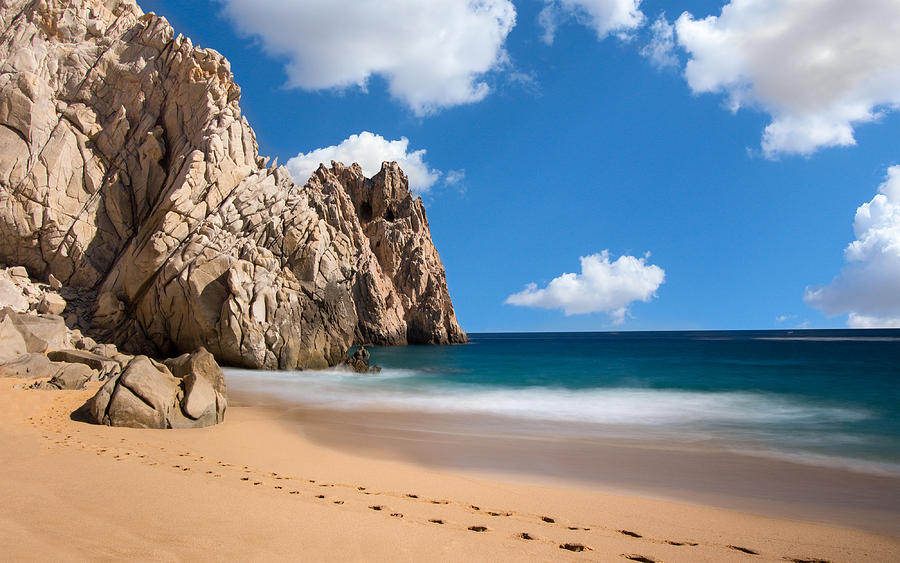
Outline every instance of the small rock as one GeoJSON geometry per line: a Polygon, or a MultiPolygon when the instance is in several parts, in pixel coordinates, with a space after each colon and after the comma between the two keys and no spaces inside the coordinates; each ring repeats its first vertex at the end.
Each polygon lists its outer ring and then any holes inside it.
{"type": "Polygon", "coordinates": [[[45,293],[37,307],[38,312],[44,314],[60,315],[65,309],[67,305],[66,301],[60,296],[54,293],[45,293]]]}
{"type": "Polygon", "coordinates": [[[51,288],[55,290],[58,290],[62,288],[62,284],[51,272],[48,279],[48,283],[51,288]]]}
{"type": "Polygon", "coordinates": [[[85,350],[93,352],[98,345],[95,340],[86,336],[84,336],[79,339],[74,341],[75,348],[81,350],[85,350]]]}
{"type": "Polygon", "coordinates": [[[9,275],[18,281],[26,282],[30,281],[27,269],[21,266],[17,266],[9,269],[8,271],[9,275]]]}
{"type": "Polygon", "coordinates": [[[83,350],[66,349],[49,352],[48,356],[51,360],[61,362],[83,364],[99,372],[99,379],[104,380],[114,377],[120,373],[122,368],[118,362],[96,354],[83,350]]]}
{"type": "Polygon", "coordinates": [[[113,344],[97,344],[89,349],[92,353],[108,358],[113,359],[118,355],[117,347],[113,344]]]}

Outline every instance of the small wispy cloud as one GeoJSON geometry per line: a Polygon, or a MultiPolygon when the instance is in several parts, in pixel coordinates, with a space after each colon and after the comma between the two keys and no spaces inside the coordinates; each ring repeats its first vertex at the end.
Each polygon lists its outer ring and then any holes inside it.
{"type": "Polygon", "coordinates": [[[650,27],[651,38],[648,43],[641,48],[640,54],[650,60],[653,65],[659,69],[672,68],[679,66],[678,58],[675,53],[675,39],[674,26],[666,20],[665,13],[661,13],[650,27]]]}

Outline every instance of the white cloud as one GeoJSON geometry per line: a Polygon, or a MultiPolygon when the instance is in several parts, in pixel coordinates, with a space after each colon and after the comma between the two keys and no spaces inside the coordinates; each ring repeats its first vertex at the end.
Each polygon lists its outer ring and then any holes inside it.
{"type": "Polygon", "coordinates": [[[466,174],[465,169],[449,170],[445,175],[444,182],[448,185],[457,185],[461,183],[465,180],[466,174]]]}
{"type": "Polygon", "coordinates": [[[678,60],[675,53],[674,26],[667,21],[663,12],[654,22],[650,27],[652,35],[649,43],[642,47],[641,51],[641,55],[647,58],[658,68],[674,67],[678,65],[678,60]]]}
{"type": "Polygon", "coordinates": [[[856,313],[852,313],[848,316],[847,325],[851,328],[865,329],[868,328],[895,328],[900,327],[900,317],[876,317],[861,315],[856,313]]]}
{"type": "Polygon", "coordinates": [[[761,146],[768,157],[783,153],[809,154],[822,147],[853,145],[855,125],[875,120],[885,111],[898,109],[900,104],[900,3],[896,0],[772,0],[766,1],[732,0],[722,8],[721,15],[696,20],[690,13],[683,13],[676,22],[678,44],[691,55],[684,75],[694,92],[719,92],[727,94],[732,111],[747,106],[758,107],[770,114],[772,120],[765,130],[761,146]]]}
{"type": "Polygon", "coordinates": [[[847,264],[828,286],[807,288],[804,297],[806,303],[821,310],[830,316],[849,313],[848,325],[855,328],[869,328],[877,326],[900,326],[900,166],[893,166],[888,169],[887,179],[879,188],[879,192],[871,201],[860,206],[857,210],[854,223],[855,240],[849,244],[844,253],[847,264]]]}
{"type": "Polygon", "coordinates": [[[656,296],[656,291],[666,278],[663,268],[646,263],[649,253],[645,257],[621,256],[611,263],[608,250],[580,258],[582,274],[564,273],[551,281],[545,288],[539,289],[535,283],[528,284],[524,290],[509,296],[505,302],[512,305],[552,309],[561,309],[568,315],[601,312],[608,313],[616,324],[624,322],[630,304],[635,301],[647,302],[656,296]]]}
{"type": "Polygon", "coordinates": [[[600,40],[611,34],[624,35],[641,26],[645,18],[639,7],[642,0],[544,0],[545,5],[539,15],[539,22],[544,30],[543,41],[548,44],[553,44],[558,26],[566,20],[573,18],[594,30],[600,40]]]}
{"type": "Polygon", "coordinates": [[[218,0],[224,4],[224,12],[240,32],[259,38],[267,52],[288,58],[286,68],[290,86],[313,90],[358,86],[364,89],[370,77],[377,74],[386,80],[391,95],[406,104],[418,115],[425,115],[441,108],[480,101],[491,89],[484,80],[485,74],[504,66],[508,59],[504,46],[507,36],[515,25],[516,12],[511,0],[382,0],[376,3],[353,0],[218,0]]]}
{"type": "Polygon", "coordinates": [[[441,177],[441,172],[430,168],[424,160],[426,149],[409,151],[409,141],[405,136],[398,140],[388,140],[379,135],[364,131],[357,135],[352,135],[338,145],[321,148],[297,155],[289,160],[286,165],[296,183],[303,185],[322,162],[328,165],[334,160],[348,165],[358,163],[367,177],[371,177],[379,172],[384,161],[396,161],[408,177],[411,189],[420,194],[426,193],[441,177]]]}

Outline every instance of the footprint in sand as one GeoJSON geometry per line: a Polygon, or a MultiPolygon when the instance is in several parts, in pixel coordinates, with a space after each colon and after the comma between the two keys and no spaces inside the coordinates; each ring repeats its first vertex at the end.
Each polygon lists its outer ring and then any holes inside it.
{"type": "Polygon", "coordinates": [[[634,554],[622,554],[621,556],[626,559],[633,561],[636,561],[642,563],[658,563],[657,560],[645,556],[634,554]]]}
{"type": "Polygon", "coordinates": [[[468,530],[476,532],[484,532],[488,531],[488,528],[484,526],[472,526],[468,527],[468,530]]]}
{"type": "Polygon", "coordinates": [[[554,523],[556,522],[555,519],[547,516],[542,516],[541,519],[543,522],[550,523],[554,523]]]}
{"type": "Polygon", "coordinates": [[[374,506],[369,506],[369,508],[376,511],[380,511],[383,510],[383,507],[379,505],[372,505],[374,506]]]}
{"type": "Polygon", "coordinates": [[[636,538],[642,538],[643,536],[635,532],[627,530],[618,530],[619,533],[628,536],[636,538]]]}
{"type": "Polygon", "coordinates": [[[814,558],[792,558],[788,560],[792,563],[832,563],[829,561],[824,559],[814,558]]]}
{"type": "Polygon", "coordinates": [[[536,538],[528,533],[526,532],[521,532],[517,537],[524,540],[535,540],[536,538]]]}
{"type": "Polygon", "coordinates": [[[430,519],[429,522],[432,523],[442,525],[445,523],[443,520],[439,519],[430,519]]]}
{"type": "Polygon", "coordinates": [[[559,548],[562,549],[575,552],[582,552],[586,550],[591,550],[588,547],[578,543],[565,543],[559,545],[559,548]]]}
{"type": "Polygon", "coordinates": [[[729,545],[728,548],[745,553],[751,555],[759,555],[759,552],[756,551],[748,548],[733,545],[729,545]]]}
{"type": "Polygon", "coordinates": [[[345,503],[344,502],[343,500],[337,500],[333,501],[333,504],[337,505],[341,505],[345,503]]]}
{"type": "Polygon", "coordinates": [[[403,518],[403,514],[401,513],[393,513],[392,512],[391,517],[399,518],[403,518]]]}
{"type": "Polygon", "coordinates": [[[695,542],[691,542],[683,541],[685,542],[670,540],[666,540],[666,543],[670,545],[677,546],[696,546],[699,545],[695,542]]]}
{"type": "Polygon", "coordinates": [[[419,498],[418,495],[414,494],[406,494],[407,497],[413,499],[417,499],[419,498]]]}

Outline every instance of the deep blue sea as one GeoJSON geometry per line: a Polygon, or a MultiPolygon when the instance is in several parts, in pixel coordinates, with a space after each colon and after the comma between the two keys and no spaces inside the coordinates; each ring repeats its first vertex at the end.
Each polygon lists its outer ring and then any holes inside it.
{"type": "Polygon", "coordinates": [[[360,376],[340,369],[317,372],[256,372],[228,370],[229,385],[236,390],[265,392],[306,405],[341,410],[385,410],[492,416],[508,420],[511,427],[577,428],[577,432],[616,439],[661,440],[714,447],[817,465],[843,467],[866,473],[900,476],[900,330],[799,330],[791,331],[747,331],[470,334],[470,345],[443,346],[370,347],[372,361],[384,368],[380,374],[360,376]]]}

